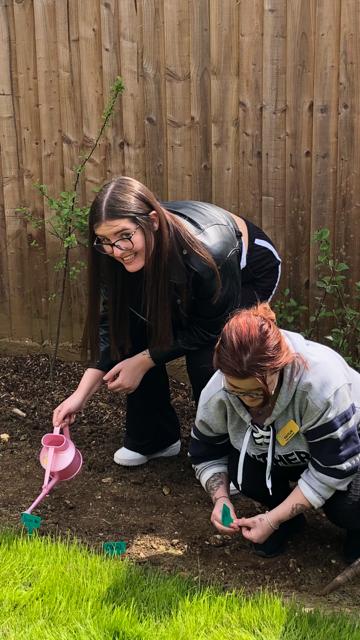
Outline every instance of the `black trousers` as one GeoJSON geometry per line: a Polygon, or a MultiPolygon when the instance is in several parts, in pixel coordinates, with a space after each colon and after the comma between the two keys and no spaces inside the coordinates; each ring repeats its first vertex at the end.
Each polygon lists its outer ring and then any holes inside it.
{"type": "MultiPolygon", "coordinates": [[[[165,365],[154,367],[147,372],[139,386],[135,391],[127,396],[126,434],[124,444],[129,449],[147,456],[168,447],[180,438],[180,424],[174,408],[171,404],[169,382],[165,365]]],[[[185,355],[188,375],[191,383],[194,401],[197,405],[202,390],[214,372],[212,362],[214,346],[210,346],[205,348],[190,352],[185,355]]]]}
{"type": "MultiPolygon", "coordinates": [[[[290,481],[297,481],[305,467],[287,468],[277,466],[273,466],[271,475],[272,481],[272,495],[270,495],[265,481],[265,464],[257,461],[246,455],[244,460],[243,477],[241,493],[271,509],[280,504],[291,493],[290,481]]],[[[337,526],[350,530],[360,530],[360,470],[346,491],[337,491],[325,502],[323,509],[328,519],[337,526]]],[[[233,448],[229,457],[229,475],[230,479],[238,489],[237,475],[239,456],[239,451],[233,448]]]]}

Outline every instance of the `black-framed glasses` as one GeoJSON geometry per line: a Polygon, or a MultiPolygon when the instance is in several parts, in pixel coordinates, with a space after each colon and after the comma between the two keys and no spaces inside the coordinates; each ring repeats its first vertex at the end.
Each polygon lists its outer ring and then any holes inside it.
{"type": "Polygon", "coordinates": [[[93,246],[98,252],[105,254],[112,254],[115,247],[120,250],[124,251],[133,249],[134,245],[132,239],[140,225],[136,225],[136,228],[130,233],[125,233],[120,236],[119,239],[114,242],[106,241],[96,236],[93,246]]]}
{"type": "Polygon", "coordinates": [[[245,392],[232,390],[227,387],[224,384],[224,390],[230,395],[232,395],[241,398],[246,397],[252,399],[263,399],[264,397],[264,392],[259,390],[260,391],[253,391],[245,392]]]}

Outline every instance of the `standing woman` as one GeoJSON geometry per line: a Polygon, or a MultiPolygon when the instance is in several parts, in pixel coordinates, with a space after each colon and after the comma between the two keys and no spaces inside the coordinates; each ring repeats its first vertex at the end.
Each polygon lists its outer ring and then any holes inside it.
{"type": "MultiPolygon", "coordinates": [[[[177,455],[180,449],[179,422],[171,403],[166,363],[184,354],[195,401],[213,373],[212,361],[214,345],[230,313],[242,305],[241,273],[242,235],[235,216],[214,205],[190,201],[160,203],[149,189],[135,179],[120,176],[104,186],[92,202],[89,218],[89,233],[90,237],[88,266],[89,296],[85,343],[93,363],[85,372],[76,390],[54,410],[53,421],[55,426],[74,423],[76,414],[105,381],[109,390],[127,393],[126,435],[124,445],[114,455],[115,463],[132,466],[146,463],[150,458],[177,455]]],[[[255,278],[251,295],[266,300],[276,285],[280,262],[268,251],[269,271],[277,267],[262,291],[255,278]]],[[[264,258],[258,261],[264,270],[264,258]]]]}
{"type": "Polygon", "coordinates": [[[351,563],[360,556],[360,374],[348,366],[342,357],[328,347],[307,340],[299,334],[281,330],[275,325],[275,317],[267,303],[255,308],[238,312],[226,323],[215,349],[214,365],[218,369],[201,394],[190,450],[196,474],[214,503],[211,519],[216,528],[223,533],[239,532],[252,543],[256,554],[268,557],[276,556],[284,550],[287,539],[304,525],[304,512],[312,508],[323,508],[327,518],[346,531],[344,550],[345,559],[351,563]],[[244,494],[266,506],[268,511],[250,518],[237,518],[229,497],[229,480],[244,494]],[[224,503],[228,505],[234,522],[229,527],[222,524],[222,511],[224,503]],[[291,489],[290,482],[296,482],[295,487],[291,489]]]}

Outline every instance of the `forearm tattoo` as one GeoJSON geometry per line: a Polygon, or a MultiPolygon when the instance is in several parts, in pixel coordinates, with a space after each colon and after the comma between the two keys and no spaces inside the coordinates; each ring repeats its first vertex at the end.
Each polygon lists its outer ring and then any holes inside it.
{"type": "Polygon", "coordinates": [[[309,509],[309,507],[303,504],[298,503],[293,505],[290,510],[290,516],[293,517],[294,517],[302,513],[303,513],[309,509]]]}
{"type": "Polygon", "coordinates": [[[224,490],[224,494],[228,494],[229,488],[229,484],[228,477],[226,473],[217,473],[210,477],[206,484],[206,490],[209,495],[213,498],[214,495],[220,487],[224,490]]]}

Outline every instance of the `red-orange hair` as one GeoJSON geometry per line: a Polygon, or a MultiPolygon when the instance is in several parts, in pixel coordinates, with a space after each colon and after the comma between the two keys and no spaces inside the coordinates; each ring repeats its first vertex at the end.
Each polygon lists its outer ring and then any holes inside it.
{"type": "Polygon", "coordinates": [[[253,377],[259,380],[267,394],[266,376],[270,373],[279,372],[287,365],[299,363],[299,355],[290,348],[276,323],[276,316],[267,303],[263,303],[252,308],[238,311],[230,318],[224,327],[217,343],[214,354],[214,367],[226,375],[241,379],[253,377]]]}

